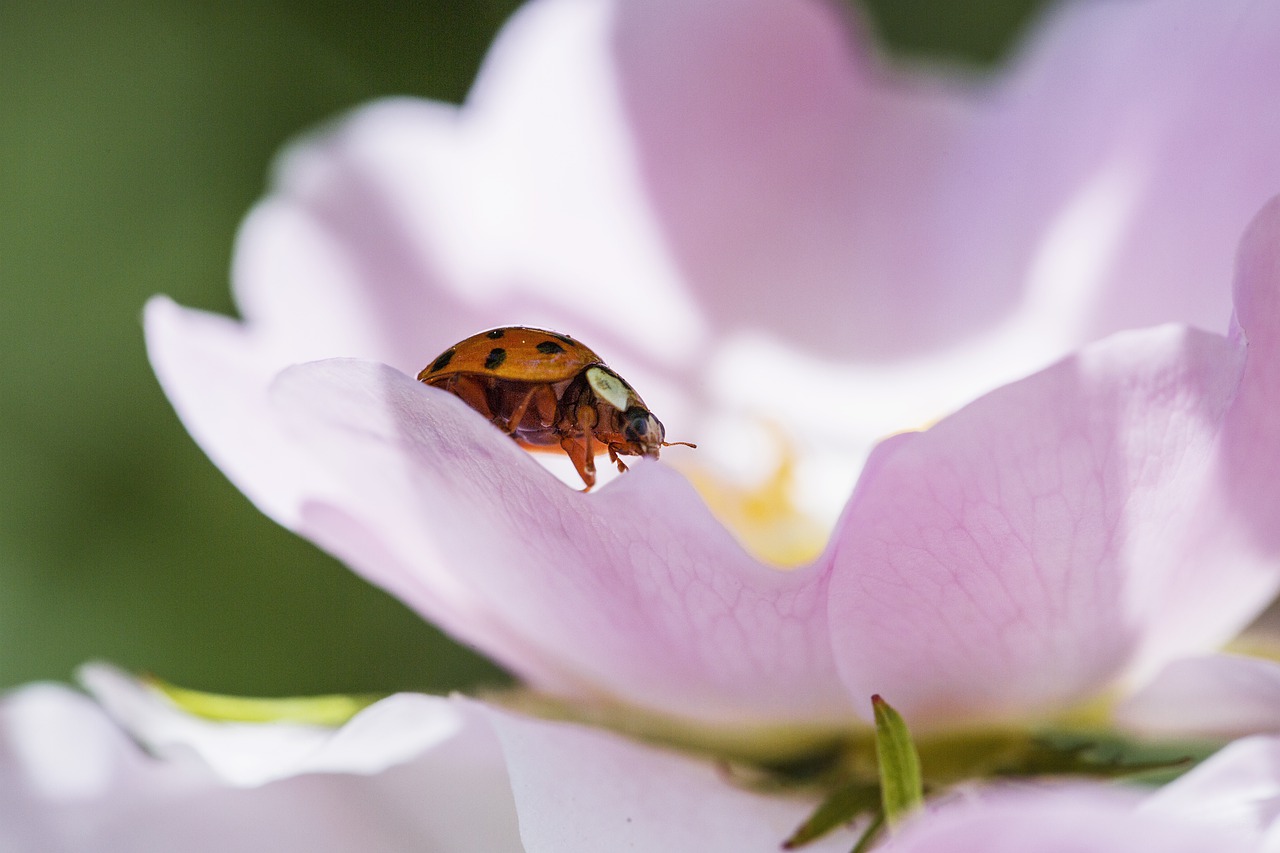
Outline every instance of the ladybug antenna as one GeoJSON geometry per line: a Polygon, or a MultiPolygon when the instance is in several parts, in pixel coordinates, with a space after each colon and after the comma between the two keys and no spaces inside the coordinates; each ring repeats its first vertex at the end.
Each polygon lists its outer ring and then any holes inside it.
{"type": "Polygon", "coordinates": [[[666,441],[662,442],[662,447],[667,447],[680,445],[681,446],[685,446],[696,449],[697,445],[693,443],[681,441],[673,442],[667,442],[666,441]]]}

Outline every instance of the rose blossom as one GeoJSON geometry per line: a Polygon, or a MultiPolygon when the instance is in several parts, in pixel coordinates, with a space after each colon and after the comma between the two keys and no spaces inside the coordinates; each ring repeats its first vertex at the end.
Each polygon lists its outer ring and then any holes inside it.
{"type": "Polygon", "coordinates": [[[1277,590],[1277,433],[1280,207],[1266,206],[1245,237],[1231,300],[1232,255],[1248,221],[1280,185],[1280,8],[1249,2],[1065,3],[1003,75],[980,82],[889,69],[821,2],[649,3],[542,0],[524,7],[497,42],[465,107],[397,100],[370,105],[284,154],[271,192],[243,225],[232,273],[244,323],[155,300],[147,307],[148,346],[160,380],[194,437],[257,505],[545,693],[709,722],[850,724],[880,692],[920,731],[1039,718],[1147,683],[1171,661],[1217,650],[1265,606],[1277,590]],[[671,451],[586,496],[568,488],[458,399],[411,379],[436,353],[476,329],[518,322],[578,335],[638,387],[673,437],[701,441],[701,451],[671,451]],[[797,459],[792,504],[837,520],[822,553],[790,573],[755,558],[715,519],[674,463],[741,480],[780,455],[797,459]],[[930,429],[886,439],[857,467],[875,437],[934,421],[930,429]]]}

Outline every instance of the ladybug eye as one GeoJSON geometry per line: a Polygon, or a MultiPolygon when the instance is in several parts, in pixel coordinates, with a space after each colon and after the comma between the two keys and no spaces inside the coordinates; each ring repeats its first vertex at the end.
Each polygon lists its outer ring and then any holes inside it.
{"type": "Polygon", "coordinates": [[[648,414],[644,409],[633,408],[626,413],[626,425],[624,431],[627,440],[633,442],[641,440],[649,431],[648,414]]]}
{"type": "Polygon", "coordinates": [[[629,442],[644,443],[660,443],[663,439],[663,430],[661,425],[653,415],[645,409],[640,407],[633,407],[626,412],[625,419],[624,435],[629,442]]]}

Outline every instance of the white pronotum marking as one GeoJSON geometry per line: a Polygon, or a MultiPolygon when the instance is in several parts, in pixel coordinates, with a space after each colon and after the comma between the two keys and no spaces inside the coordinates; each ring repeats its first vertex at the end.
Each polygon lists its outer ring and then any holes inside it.
{"type": "Polygon", "coordinates": [[[590,386],[597,395],[621,411],[626,411],[632,395],[630,388],[617,376],[607,370],[597,367],[590,367],[587,371],[587,380],[590,386]]]}

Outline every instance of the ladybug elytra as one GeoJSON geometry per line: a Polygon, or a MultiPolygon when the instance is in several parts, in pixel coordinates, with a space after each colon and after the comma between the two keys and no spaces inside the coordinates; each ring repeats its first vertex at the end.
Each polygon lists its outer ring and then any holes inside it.
{"type": "Polygon", "coordinates": [[[518,326],[498,328],[475,334],[444,351],[417,375],[420,382],[455,394],[526,448],[535,451],[563,451],[568,455],[585,484],[584,492],[591,489],[596,479],[594,456],[604,450],[621,471],[627,470],[620,455],[658,457],[660,448],[677,444],[695,447],[687,442],[665,442],[665,429],[632,387],[589,348],[566,335],[539,329],[518,326]]]}

